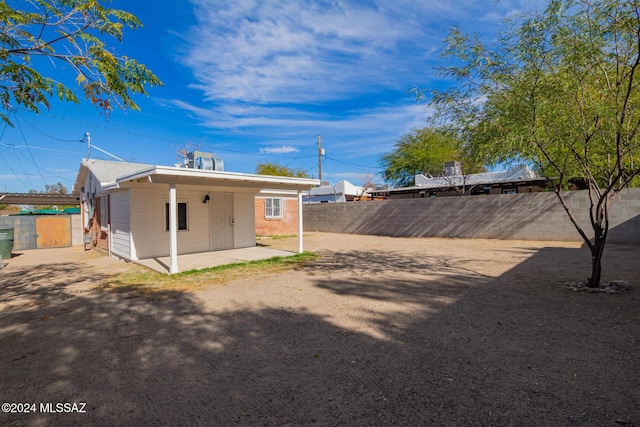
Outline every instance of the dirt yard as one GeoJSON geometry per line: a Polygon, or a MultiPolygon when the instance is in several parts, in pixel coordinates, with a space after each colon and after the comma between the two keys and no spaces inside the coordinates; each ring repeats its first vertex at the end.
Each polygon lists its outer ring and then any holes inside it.
{"type": "MultiPolygon", "coordinates": [[[[306,236],[306,249],[320,253],[321,257],[300,269],[209,286],[194,292],[163,291],[144,294],[97,288],[110,277],[135,267],[78,249],[25,251],[0,272],[0,401],[20,404],[8,408],[32,413],[0,413],[0,425],[297,425],[556,426],[640,426],[640,247],[609,246],[605,255],[604,280],[625,279],[635,284],[634,292],[622,294],[571,292],[556,283],[562,281],[587,278],[590,256],[580,245],[544,242],[395,238],[317,233],[306,236]]],[[[276,248],[295,249],[295,239],[268,241],[276,248]]]]}

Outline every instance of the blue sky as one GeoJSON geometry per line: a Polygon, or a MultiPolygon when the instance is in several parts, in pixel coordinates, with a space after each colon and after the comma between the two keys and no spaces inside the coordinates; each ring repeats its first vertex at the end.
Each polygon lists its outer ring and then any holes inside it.
{"type": "MultiPolygon", "coordinates": [[[[136,1],[114,0],[111,6],[133,12],[143,23],[145,28],[126,33],[122,44],[110,42],[116,53],[135,58],[149,67],[164,81],[164,88],[151,88],[149,96],[135,98],[142,111],[114,111],[108,120],[85,100],[79,105],[53,102],[52,109],[37,115],[22,110],[12,114],[16,128],[0,127],[0,191],[24,192],[61,181],[70,191],[82,158],[87,156],[87,145],[80,141],[88,131],[94,146],[130,161],[166,165],[175,163],[177,149],[190,143],[223,159],[227,171],[252,173],[259,162],[271,161],[318,175],[316,137],[320,134],[326,153],[322,163],[323,179],[333,182],[345,179],[359,185],[367,176],[381,183],[379,158],[392,149],[395,141],[412,128],[424,126],[429,113],[426,104],[420,104],[407,92],[413,88],[442,88],[449,83],[440,79],[435,70],[448,28],[455,26],[490,38],[503,27],[503,18],[545,5],[531,0],[473,1],[430,0],[426,1],[381,0],[377,1],[244,0],[136,1]]],[[[53,72],[47,65],[39,69],[42,73],[63,73],[65,69],[58,64],[53,72]]],[[[91,158],[110,158],[93,148],[91,158]]],[[[14,7],[23,2],[8,0],[14,7]]]]}

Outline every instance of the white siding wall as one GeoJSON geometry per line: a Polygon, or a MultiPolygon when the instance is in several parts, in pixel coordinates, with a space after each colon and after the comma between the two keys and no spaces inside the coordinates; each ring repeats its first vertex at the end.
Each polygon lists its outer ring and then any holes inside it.
{"type": "Polygon", "coordinates": [[[95,177],[92,173],[89,173],[84,183],[84,191],[81,195],[81,199],[87,196],[87,192],[90,196],[93,194],[101,193],[102,189],[100,183],[95,177]]]}
{"type": "MultiPolygon", "coordinates": [[[[166,230],[165,213],[165,205],[168,201],[169,190],[167,185],[154,185],[150,184],[144,187],[131,189],[132,208],[131,213],[131,224],[132,236],[135,243],[134,251],[138,259],[169,255],[169,234],[166,230]]],[[[187,202],[187,220],[188,230],[178,231],[178,253],[181,254],[206,251],[210,250],[210,232],[208,204],[201,203],[207,191],[202,187],[191,187],[177,186],[177,202],[187,202]]]]}
{"type": "Polygon", "coordinates": [[[234,197],[234,218],[235,222],[234,235],[234,247],[236,248],[256,246],[255,231],[255,193],[236,193],[234,197]]]}
{"type": "Polygon", "coordinates": [[[131,241],[130,234],[131,230],[130,213],[130,190],[113,191],[110,196],[110,209],[111,231],[111,251],[113,254],[128,260],[132,260],[131,253],[131,241]]]}
{"type": "MultiPolygon", "coordinates": [[[[165,205],[168,201],[169,185],[147,184],[143,187],[130,189],[131,220],[130,225],[132,244],[130,249],[131,259],[141,259],[169,255],[169,234],[166,230],[165,217],[165,205]]],[[[188,231],[178,231],[178,253],[182,254],[207,251],[211,250],[211,221],[209,209],[210,202],[206,204],[202,203],[205,195],[214,193],[216,188],[177,185],[177,202],[187,202],[188,218],[188,231]]],[[[255,192],[235,192],[234,197],[234,248],[255,246],[255,192]]]]}

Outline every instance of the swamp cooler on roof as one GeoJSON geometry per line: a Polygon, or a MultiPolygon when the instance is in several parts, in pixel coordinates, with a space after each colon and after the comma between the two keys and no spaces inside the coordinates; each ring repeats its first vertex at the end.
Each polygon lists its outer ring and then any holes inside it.
{"type": "Polygon", "coordinates": [[[209,153],[197,151],[194,151],[187,154],[188,168],[195,169],[205,170],[220,171],[224,171],[224,163],[222,159],[215,157],[213,153],[209,153]]]}

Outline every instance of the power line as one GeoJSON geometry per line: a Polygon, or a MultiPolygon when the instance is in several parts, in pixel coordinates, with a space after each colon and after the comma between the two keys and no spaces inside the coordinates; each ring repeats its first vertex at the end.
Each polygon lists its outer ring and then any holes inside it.
{"type": "Polygon", "coordinates": [[[76,139],[72,140],[68,139],[63,139],[52,136],[44,132],[34,125],[21,115],[19,114],[20,117],[31,127],[41,134],[49,138],[57,141],[66,142],[83,142],[83,139],[76,139]]]}
{"type": "MultiPolygon", "coordinates": [[[[51,151],[59,153],[72,154],[77,154],[82,155],[82,152],[65,150],[61,150],[53,148],[32,146],[31,147],[32,150],[40,150],[51,151]]],[[[60,180],[69,182],[73,182],[73,180],[65,176],[54,173],[48,169],[43,169],[47,171],[48,176],[54,177],[60,180]]],[[[0,146],[5,147],[5,150],[14,149],[27,148],[28,146],[24,145],[8,144],[5,142],[0,141],[0,146]]],[[[7,168],[13,172],[21,174],[26,176],[29,175],[25,170],[20,171],[16,169],[11,168],[6,162],[3,162],[7,168]]],[[[19,175],[14,175],[23,187],[27,188],[26,184],[17,176],[19,175]]],[[[30,189],[34,189],[32,184],[30,189]]]]}
{"type": "Polygon", "coordinates": [[[363,165],[358,164],[339,160],[336,159],[325,155],[325,159],[333,161],[339,163],[359,168],[368,172],[372,170],[373,169],[371,166],[363,165]]]}
{"type": "MultiPolygon", "coordinates": [[[[149,135],[97,124],[55,115],[51,114],[46,115],[52,118],[80,124],[94,128],[98,128],[144,138],[180,144],[184,144],[186,140],[178,140],[154,136],[149,135]]],[[[315,155],[305,156],[292,156],[284,154],[275,153],[253,152],[241,150],[236,150],[228,148],[220,148],[207,144],[202,148],[217,152],[224,152],[254,155],[263,155],[274,156],[280,158],[288,159],[315,158],[315,155]]],[[[43,131],[20,115],[27,124],[41,134],[53,140],[64,142],[83,142],[85,139],[64,139],[49,134],[43,131]]],[[[163,117],[141,112],[137,113],[161,119],[164,121],[172,121],[178,123],[195,125],[191,123],[163,117]]]]}
{"type": "Polygon", "coordinates": [[[36,169],[45,187],[45,189],[47,184],[42,174],[39,166],[37,163],[29,146],[19,121],[18,119],[18,115],[14,113],[14,118],[17,126],[26,146],[27,146],[27,150],[30,156],[34,166],[36,169]]]}
{"type": "MultiPolygon", "coordinates": [[[[104,129],[109,131],[121,133],[145,138],[155,140],[181,144],[185,144],[185,140],[178,140],[153,136],[141,133],[96,124],[54,115],[47,115],[50,117],[71,122],[85,125],[91,127],[104,129]]],[[[226,152],[242,154],[259,155],[265,155],[274,156],[282,158],[295,159],[316,157],[314,156],[289,156],[284,154],[272,153],[252,152],[227,148],[220,148],[209,145],[205,145],[203,148],[218,152],[226,152]]],[[[57,141],[68,142],[82,142],[84,139],[63,139],[48,134],[29,122],[25,119],[28,124],[38,132],[47,137],[57,141]]],[[[187,123],[185,122],[177,121],[154,115],[148,114],[144,114],[152,117],[156,117],[164,120],[168,120],[180,123],[187,123]]]]}
{"type": "Polygon", "coordinates": [[[14,169],[10,166],[6,162],[3,157],[0,157],[0,159],[4,164],[4,165],[9,171],[14,172],[13,176],[17,179],[20,184],[26,189],[27,187],[24,182],[20,179],[18,174],[20,174],[20,173],[28,179],[28,176],[24,170],[22,172],[16,169],[14,169]]]}
{"type": "Polygon", "coordinates": [[[45,147],[10,144],[0,141],[0,145],[4,146],[4,147],[16,149],[23,148],[28,148],[48,151],[64,153],[71,154],[77,154],[81,155],[85,153],[81,152],[78,152],[66,150],[57,149],[45,147]]]}
{"type": "Polygon", "coordinates": [[[2,141],[6,130],[6,123],[0,135],[0,147],[5,151],[12,149],[19,165],[22,170],[15,169],[8,165],[6,161],[3,161],[7,169],[11,171],[18,182],[26,189],[36,189],[30,177],[35,174],[27,172],[24,164],[20,158],[21,155],[35,168],[46,189],[47,183],[42,171],[46,172],[49,178],[54,177],[60,180],[68,182],[72,182],[73,180],[42,167],[38,163],[32,151],[34,149],[73,154],[83,154],[78,152],[45,147],[31,146],[28,142],[21,123],[18,116],[36,130],[50,138],[65,142],[77,142],[80,140],[66,140],[53,137],[41,131],[22,116],[15,111],[12,111],[17,128],[24,142],[25,145],[8,143],[2,141]],[[20,178],[20,176],[26,178],[29,184],[29,188],[20,178]],[[28,157],[19,150],[26,149],[29,155],[28,157]]]}
{"type": "MultiPolygon", "coordinates": [[[[110,127],[93,123],[50,114],[47,114],[47,116],[52,118],[66,121],[79,124],[93,128],[98,128],[107,130],[113,132],[117,132],[130,135],[135,136],[162,141],[177,143],[182,144],[186,142],[183,139],[182,141],[143,134],[126,130],[110,127]]],[[[43,132],[39,130],[34,126],[34,128],[44,135],[60,141],[69,142],[81,142],[84,140],[66,140],[50,136],[43,132]]],[[[174,121],[170,119],[162,118],[163,120],[174,121]]]]}
{"type": "MultiPolygon", "coordinates": [[[[28,160],[26,156],[18,150],[14,150],[13,152],[16,158],[18,164],[22,170],[22,174],[27,180],[28,181],[31,188],[35,188],[30,178],[30,176],[27,172],[19,156],[19,155],[23,156],[28,160]]],[[[18,173],[19,171],[10,167],[5,163],[5,164],[9,170],[13,171],[14,173],[18,173]]],[[[26,187],[23,182],[19,179],[18,175],[14,175],[22,185],[26,188],[26,187]]],[[[3,131],[3,136],[4,134],[4,130],[6,130],[6,125],[3,131]]],[[[10,114],[13,112],[11,110],[10,114]]]]}
{"type": "MultiPolygon", "coordinates": [[[[317,165],[311,166],[310,166],[299,158],[298,157],[298,161],[304,165],[309,171],[313,171],[313,170],[317,169],[317,165]]],[[[309,156],[312,157],[316,157],[314,156],[309,156]]]]}
{"type": "MultiPolygon", "coordinates": [[[[26,171],[23,164],[18,155],[18,153],[22,155],[18,150],[15,150],[14,153],[22,171],[24,178],[25,176],[28,182],[29,182],[30,188],[35,188],[29,177],[29,175],[26,171]]],[[[11,168],[8,168],[11,170],[15,172],[15,170],[11,168]]]]}

